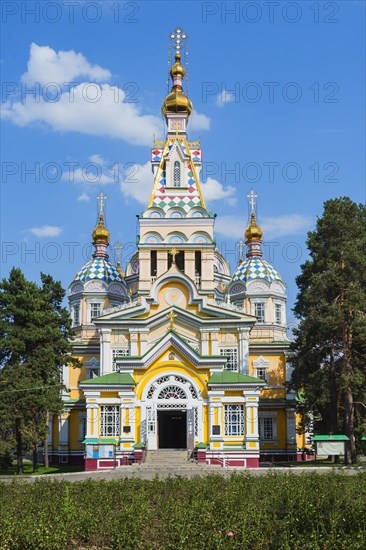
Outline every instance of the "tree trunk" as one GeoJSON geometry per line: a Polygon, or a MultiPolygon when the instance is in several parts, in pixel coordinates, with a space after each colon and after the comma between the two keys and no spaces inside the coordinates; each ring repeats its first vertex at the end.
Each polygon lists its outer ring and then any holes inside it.
{"type": "Polygon", "coordinates": [[[33,445],[32,455],[33,469],[33,473],[36,472],[38,472],[38,455],[37,442],[34,442],[33,445]]]}
{"type": "Polygon", "coordinates": [[[349,443],[347,443],[346,448],[345,460],[346,464],[352,463],[352,464],[356,463],[357,457],[354,430],[354,411],[353,394],[351,388],[353,375],[352,362],[352,354],[351,350],[353,333],[351,328],[347,329],[346,323],[344,320],[343,325],[343,371],[345,383],[344,394],[345,422],[345,433],[350,439],[349,443]]]}
{"type": "Polygon", "coordinates": [[[49,416],[49,411],[46,411],[46,420],[47,434],[44,441],[44,465],[46,469],[49,468],[49,458],[48,454],[49,450],[48,448],[48,444],[49,416]]]}
{"type": "Polygon", "coordinates": [[[23,453],[23,447],[22,436],[20,426],[20,420],[16,418],[15,423],[15,427],[16,447],[17,469],[17,474],[24,474],[23,453]]]}
{"type": "Polygon", "coordinates": [[[329,370],[329,386],[330,408],[330,432],[334,434],[338,434],[338,400],[336,379],[336,375],[334,357],[334,353],[332,349],[330,353],[329,370]]]}

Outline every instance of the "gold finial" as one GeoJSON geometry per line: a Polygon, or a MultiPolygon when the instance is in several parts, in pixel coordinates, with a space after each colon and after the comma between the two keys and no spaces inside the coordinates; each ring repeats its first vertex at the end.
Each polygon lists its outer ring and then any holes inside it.
{"type": "Polygon", "coordinates": [[[167,316],[167,317],[169,320],[169,324],[167,330],[167,331],[174,330],[174,321],[177,316],[174,312],[173,309],[167,316]]]}
{"type": "Polygon", "coordinates": [[[170,251],[169,249],[169,253],[172,257],[172,265],[175,265],[176,261],[175,260],[176,255],[179,254],[179,250],[177,250],[174,246],[170,251]]]}
{"type": "Polygon", "coordinates": [[[263,234],[261,227],[257,224],[256,219],[255,208],[256,204],[255,199],[258,197],[252,189],[247,196],[249,200],[250,208],[250,222],[246,229],[245,234],[246,243],[253,241],[261,241],[263,234]]]}
{"type": "Polygon", "coordinates": [[[102,243],[108,245],[110,240],[110,236],[109,232],[105,226],[104,221],[104,208],[107,197],[102,191],[97,197],[97,199],[99,206],[99,216],[98,223],[92,233],[93,243],[102,243]]]}
{"type": "Polygon", "coordinates": [[[182,53],[187,67],[188,56],[187,43],[188,35],[178,26],[176,30],[169,35],[170,40],[169,53],[172,45],[175,51],[174,64],[170,71],[170,75],[173,82],[173,86],[170,94],[167,95],[162,106],[162,113],[167,120],[167,113],[185,113],[189,116],[192,112],[192,103],[184,93],[182,85],[183,79],[187,73],[186,69],[181,64],[182,53]]]}

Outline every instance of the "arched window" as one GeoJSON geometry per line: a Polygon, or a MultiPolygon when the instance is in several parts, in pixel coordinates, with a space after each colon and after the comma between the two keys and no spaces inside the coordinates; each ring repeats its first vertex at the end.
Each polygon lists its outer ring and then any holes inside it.
{"type": "Polygon", "coordinates": [[[181,166],[179,161],[175,161],[174,163],[173,174],[173,186],[176,187],[180,187],[181,185],[181,166]]]}

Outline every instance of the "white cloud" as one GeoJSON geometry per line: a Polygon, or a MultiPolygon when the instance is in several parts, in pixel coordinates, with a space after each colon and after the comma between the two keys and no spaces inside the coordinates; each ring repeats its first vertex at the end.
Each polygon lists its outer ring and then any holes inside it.
{"type": "Polygon", "coordinates": [[[228,203],[229,200],[231,205],[235,204],[236,200],[233,196],[236,191],[235,187],[229,185],[225,187],[219,182],[212,178],[208,177],[206,183],[201,183],[201,186],[204,198],[209,202],[225,199],[228,203]]]}
{"type": "Polygon", "coordinates": [[[2,110],[3,117],[10,120],[18,126],[25,126],[40,122],[45,124],[55,131],[64,132],[75,132],[98,136],[106,136],[122,139],[129,143],[140,145],[150,145],[153,134],[159,134],[161,129],[161,122],[159,118],[152,115],[142,115],[137,104],[123,102],[126,96],[124,91],[115,86],[84,82],[60,94],[58,101],[53,102],[45,101],[43,97],[27,96],[26,102],[17,101],[5,103],[2,110]]]}
{"type": "Polygon", "coordinates": [[[209,130],[210,128],[210,118],[203,114],[199,114],[198,112],[194,110],[190,118],[190,128],[195,131],[205,130],[209,130]]]}
{"type": "MultiPolygon", "coordinates": [[[[261,218],[260,225],[263,230],[263,239],[269,241],[281,237],[299,234],[304,235],[313,227],[314,221],[312,217],[298,214],[292,214],[287,216],[269,217],[261,218]]],[[[237,216],[226,215],[217,217],[215,225],[215,231],[219,234],[230,238],[237,239],[242,238],[248,223],[244,216],[237,216]]]]}
{"type": "Polygon", "coordinates": [[[90,201],[90,197],[84,192],[77,198],[78,201],[83,202],[88,202],[90,201]]]}
{"type": "Polygon", "coordinates": [[[267,239],[271,238],[271,239],[284,236],[298,234],[306,234],[311,229],[314,224],[314,220],[311,216],[307,216],[299,214],[291,214],[275,217],[265,217],[261,224],[264,234],[268,236],[267,239]]]}
{"type": "Polygon", "coordinates": [[[152,173],[150,161],[143,165],[136,164],[131,167],[123,177],[121,183],[121,192],[126,200],[133,199],[146,207],[152,191],[154,182],[154,177],[152,173]]]}
{"type": "Polygon", "coordinates": [[[37,237],[41,238],[44,237],[55,237],[59,236],[62,231],[62,228],[55,226],[45,225],[41,227],[35,227],[30,229],[30,232],[37,237]]]}
{"type": "Polygon", "coordinates": [[[106,162],[101,155],[97,154],[94,154],[89,156],[89,161],[97,164],[101,166],[103,166],[106,162]]]}
{"type": "Polygon", "coordinates": [[[73,82],[79,77],[88,78],[96,82],[108,81],[111,76],[110,71],[97,65],[91,65],[83,55],[72,50],[66,51],[61,50],[57,52],[48,46],[42,46],[32,43],[30,49],[30,55],[27,67],[27,71],[22,77],[22,81],[28,83],[33,83],[38,82],[42,85],[49,83],[56,83],[61,84],[73,82]]]}
{"type": "Polygon", "coordinates": [[[70,165],[67,170],[64,171],[61,179],[69,183],[92,185],[105,185],[118,183],[119,179],[119,169],[118,165],[107,167],[98,162],[92,161],[87,163],[81,168],[70,165]]]}
{"type": "MultiPolygon", "coordinates": [[[[32,94],[10,98],[1,107],[2,117],[11,121],[18,126],[28,126],[39,122],[57,132],[76,132],[96,136],[105,136],[122,139],[129,143],[139,145],[151,145],[152,135],[161,133],[161,120],[158,116],[142,114],[140,104],[130,102],[125,92],[116,85],[110,85],[106,82],[111,76],[109,71],[98,66],[90,64],[82,54],[71,51],[66,52],[62,51],[58,52],[47,46],[32,44],[27,72],[22,77],[24,83],[38,82],[41,84],[38,95],[32,94]],[[55,81],[60,85],[66,82],[73,82],[76,84],[56,89],[49,93],[44,85],[55,81]],[[55,97],[48,97],[53,93],[55,97]]],[[[201,115],[201,126],[207,124],[204,115],[201,115]]]]}
{"type": "Polygon", "coordinates": [[[222,90],[222,92],[216,96],[216,106],[220,107],[220,108],[224,107],[227,103],[234,102],[235,100],[235,95],[231,92],[224,90],[222,90]]]}

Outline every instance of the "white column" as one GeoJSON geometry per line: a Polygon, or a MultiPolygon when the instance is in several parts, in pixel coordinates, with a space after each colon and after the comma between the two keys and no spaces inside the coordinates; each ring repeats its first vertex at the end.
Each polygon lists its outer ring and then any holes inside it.
{"type": "Polygon", "coordinates": [[[107,374],[112,372],[112,363],[110,343],[111,343],[111,329],[105,328],[100,328],[100,346],[101,350],[100,371],[101,375],[107,374]]]}
{"type": "Polygon", "coordinates": [[[141,331],[140,329],[140,355],[142,355],[146,353],[148,348],[148,329],[144,330],[143,328],[141,331]]]}
{"type": "Polygon", "coordinates": [[[69,413],[67,412],[63,412],[59,417],[59,450],[67,451],[68,450],[69,440],[69,413]]]}
{"type": "Polygon", "coordinates": [[[201,354],[204,355],[208,355],[209,353],[209,335],[205,328],[200,330],[201,334],[201,354]]]}
{"type": "Polygon", "coordinates": [[[247,449],[255,450],[259,450],[259,420],[258,415],[259,393],[255,392],[244,392],[246,402],[245,407],[246,433],[245,432],[246,446],[247,449]]]}
{"type": "Polygon", "coordinates": [[[238,329],[239,347],[239,372],[242,374],[249,375],[249,329],[245,328],[238,329]]]}
{"type": "Polygon", "coordinates": [[[138,330],[136,329],[130,329],[130,349],[129,351],[131,356],[135,356],[139,355],[138,352],[138,330]]]}
{"type": "Polygon", "coordinates": [[[95,438],[99,437],[98,428],[98,416],[99,408],[98,403],[94,402],[90,403],[87,402],[86,409],[87,418],[86,431],[86,437],[89,438],[93,437],[95,438]]]}
{"type": "Polygon", "coordinates": [[[218,335],[219,329],[217,328],[213,329],[211,329],[211,354],[214,355],[219,355],[218,342],[218,335]]]}

